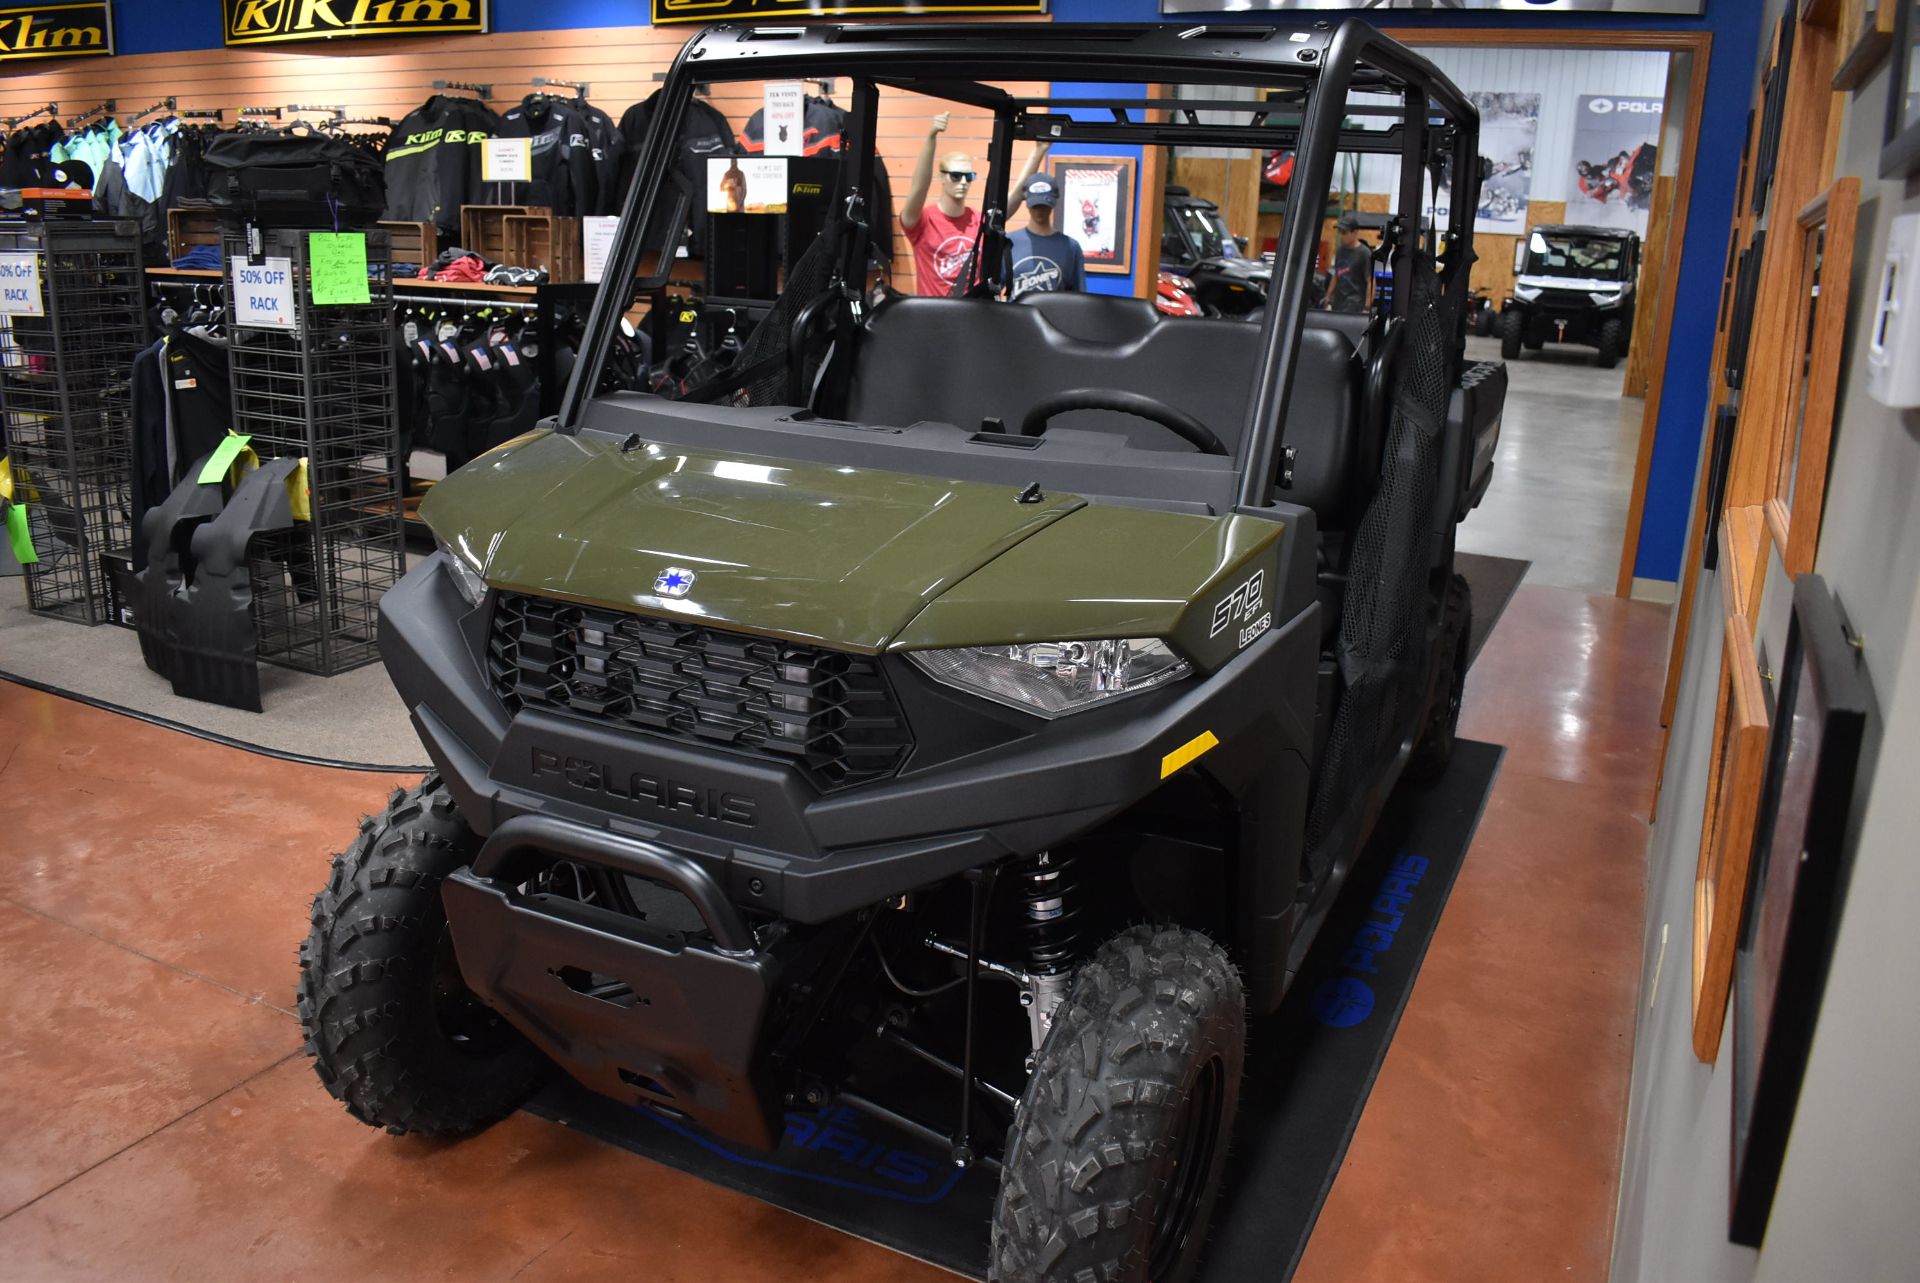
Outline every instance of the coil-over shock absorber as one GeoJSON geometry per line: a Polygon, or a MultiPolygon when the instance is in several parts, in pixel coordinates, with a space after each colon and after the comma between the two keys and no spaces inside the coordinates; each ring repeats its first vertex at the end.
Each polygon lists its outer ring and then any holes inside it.
{"type": "Polygon", "coordinates": [[[1025,949],[1030,986],[1022,990],[1021,1003],[1028,1008],[1032,1046],[1037,1052],[1049,1030],[1053,1014],[1065,997],[1075,963],[1081,931],[1079,886],[1074,871],[1075,860],[1043,851],[1021,862],[1015,869],[1020,895],[1019,934],[1025,949]]]}

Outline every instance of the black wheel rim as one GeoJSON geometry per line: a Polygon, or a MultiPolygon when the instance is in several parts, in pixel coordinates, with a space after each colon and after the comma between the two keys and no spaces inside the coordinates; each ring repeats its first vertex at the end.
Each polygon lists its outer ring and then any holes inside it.
{"type": "Polygon", "coordinates": [[[474,1057],[491,1057],[513,1042],[514,1032],[498,1014],[486,1005],[468,988],[460,971],[451,930],[443,928],[434,952],[431,982],[430,1008],[435,1026],[443,1043],[457,1053],[474,1057]]]}
{"type": "Polygon", "coordinates": [[[1218,1147],[1226,1070],[1218,1056],[1212,1056],[1201,1067],[1175,1126],[1176,1153],[1169,1188],[1157,1212],[1149,1258],[1148,1280],[1164,1278],[1181,1262],[1196,1231],[1200,1229],[1200,1211],[1218,1147]]]}

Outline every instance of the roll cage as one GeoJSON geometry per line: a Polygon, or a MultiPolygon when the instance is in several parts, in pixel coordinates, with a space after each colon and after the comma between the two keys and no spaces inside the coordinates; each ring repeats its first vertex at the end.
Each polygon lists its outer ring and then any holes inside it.
{"type": "MultiPolygon", "coordinates": [[[[1414,254],[1437,253],[1446,334],[1464,336],[1467,252],[1447,253],[1448,246],[1470,247],[1481,176],[1477,153],[1478,113],[1429,61],[1356,19],[1293,24],[712,25],[690,39],[671,67],[589,318],[582,353],[560,410],[559,431],[576,433],[608,357],[612,335],[635,297],[665,285],[668,271],[641,278],[644,230],[691,191],[669,191],[672,150],[696,84],[844,76],[855,87],[834,203],[847,228],[834,277],[844,298],[857,299],[867,254],[867,204],[880,89],[895,88],[992,112],[981,235],[1001,235],[1009,205],[1007,186],[1014,141],[1294,149],[1296,156],[1274,267],[1276,286],[1262,325],[1259,358],[1235,464],[1238,507],[1269,508],[1310,291],[1328,190],[1340,152],[1399,156],[1400,191],[1382,244],[1396,278],[1409,279],[1414,254]],[[1017,95],[986,81],[1250,87],[1267,91],[1259,101],[1090,94],[1017,95]],[[1453,190],[1443,227],[1419,219],[1432,191],[1450,176],[1453,190]]],[[[1402,317],[1410,306],[1411,290],[1394,290],[1391,307],[1402,317]]],[[[856,309],[842,308],[838,324],[850,332],[856,309]]]]}

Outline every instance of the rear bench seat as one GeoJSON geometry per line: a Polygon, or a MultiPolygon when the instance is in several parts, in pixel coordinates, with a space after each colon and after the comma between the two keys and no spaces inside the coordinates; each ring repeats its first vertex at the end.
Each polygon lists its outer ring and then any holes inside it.
{"type": "MultiPolygon", "coordinates": [[[[978,299],[908,297],[886,304],[870,320],[855,372],[848,417],[861,422],[903,425],[928,419],[974,429],[991,416],[1015,432],[1028,409],[1056,391],[1084,387],[1117,389],[1152,396],[1201,420],[1237,455],[1260,352],[1261,327],[1241,320],[1161,317],[1150,301],[1080,293],[1030,294],[1020,306],[978,299]]],[[[1314,509],[1323,528],[1340,528],[1358,517],[1377,475],[1380,442],[1362,439],[1360,408],[1363,379],[1348,330],[1365,318],[1311,312],[1303,335],[1284,443],[1296,450],[1292,485],[1276,497],[1314,509]]],[[[1113,432],[1141,450],[1192,451],[1194,447],[1152,421],[1107,411],[1083,410],[1056,416],[1050,426],[1113,432]]]]}

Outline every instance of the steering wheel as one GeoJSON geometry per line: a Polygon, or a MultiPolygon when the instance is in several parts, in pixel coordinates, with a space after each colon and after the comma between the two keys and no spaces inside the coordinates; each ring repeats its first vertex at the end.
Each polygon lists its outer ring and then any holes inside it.
{"type": "Polygon", "coordinates": [[[1161,425],[1196,447],[1201,453],[1222,456],[1230,454],[1225,445],[1209,428],[1192,416],[1147,395],[1115,389],[1079,388],[1059,392],[1045,398],[1026,413],[1019,432],[1027,437],[1041,435],[1052,418],[1073,410],[1100,409],[1133,415],[1161,425]]]}

